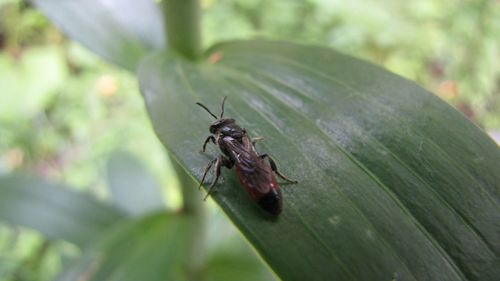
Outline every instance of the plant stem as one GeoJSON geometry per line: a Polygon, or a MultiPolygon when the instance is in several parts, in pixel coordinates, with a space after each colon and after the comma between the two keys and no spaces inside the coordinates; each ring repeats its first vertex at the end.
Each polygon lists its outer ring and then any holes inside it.
{"type": "Polygon", "coordinates": [[[176,172],[179,182],[181,186],[182,198],[182,212],[187,214],[191,214],[195,215],[201,211],[203,207],[202,193],[198,187],[198,183],[190,176],[187,173],[176,161],[172,161],[172,165],[176,172]]]}
{"type": "Polygon", "coordinates": [[[187,280],[198,281],[204,280],[203,276],[203,270],[205,265],[206,251],[206,216],[204,210],[201,191],[198,190],[198,185],[176,161],[171,161],[178,177],[181,186],[183,205],[182,213],[190,217],[193,223],[192,229],[188,243],[189,252],[187,253],[188,257],[186,263],[186,268],[187,280]]]}
{"type": "Polygon", "coordinates": [[[201,16],[199,0],[163,0],[163,12],[165,19],[165,27],[168,46],[172,49],[188,58],[193,60],[198,58],[201,53],[201,39],[200,22],[201,16]]]}
{"type": "MultiPolygon", "coordinates": [[[[201,39],[200,22],[201,14],[199,0],[163,0],[162,4],[167,42],[169,48],[191,60],[197,59],[201,53],[201,39]]],[[[201,193],[198,189],[198,185],[176,161],[171,161],[176,172],[182,188],[183,213],[193,219],[193,223],[192,232],[190,233],[188,257],[186,261],[186,271],[187,279],[195,281],[203,280],[202,271],[205,264],[206,243],[205,239],[206,219],[203,209],[201,193]]]]}

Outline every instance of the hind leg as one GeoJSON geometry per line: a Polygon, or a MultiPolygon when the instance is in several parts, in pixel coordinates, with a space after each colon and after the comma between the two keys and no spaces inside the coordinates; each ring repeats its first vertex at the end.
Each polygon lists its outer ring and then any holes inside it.
{"type": "Polygon", "coordinates": [[[279,172],[276,164],[274,160],[268,154],[264,154],[260,156],[263,159],[268,158],[268,160],[271,166],[272,171],[276,173],[279,177],[286,181],[290,182],[291,183],[298,183],[298,181],[292,180],[287,177],[279,172]]]}

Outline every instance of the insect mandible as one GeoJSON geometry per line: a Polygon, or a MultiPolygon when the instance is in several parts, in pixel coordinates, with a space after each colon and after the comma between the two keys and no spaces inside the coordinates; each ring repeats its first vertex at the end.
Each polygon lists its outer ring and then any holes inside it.
{"type": "Polygon", "coordinates": [[[204,200],[210,195],[217,183],[221,173],[221,167],[223,166],[229,169],[236,165],[237,175],[241,184],[253,199],[264,210],[275,216],[279,215],[282,210],[282,196],[280,191],[280,187],[275,178],[275,174],[284,180],[291,183],[298,183],[286,177],[278,171],[276,163],[269,155],[265,154],[259,155],[255,148],[255,143],[261,138],[250,139],[245,129],[236,124],[235,119],[229,118],[224,118],[224,106],[227,96],[224,96],[221,107],[221,113],[219,118],[201,103],[196,103],[216,119],[209,127],[211,135],[207,137],[203,144],[202,152],[205,152],[207,145],[210,141],[218,146],[221,153],[218,157],[210,161],[206,167],[200,183],[200,188],[203,184],[206,176],[211,168],[215,165],[215,176],[209,188],[204,200]]]}

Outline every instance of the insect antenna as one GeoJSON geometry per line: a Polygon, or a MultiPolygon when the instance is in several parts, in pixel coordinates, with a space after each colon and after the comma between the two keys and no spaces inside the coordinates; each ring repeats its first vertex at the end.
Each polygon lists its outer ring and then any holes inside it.
{"type": "Polygon", "coordinates": [[[224,105],[227,98],[227,97],[226,95],[223,99],[222,104],[221,108],[222,107],[220,118],[222,118],[224,114],[224,105]]]}
{"type": "Polygon", "coordinates": [[[202,104],[198,102],[195,103],[204,109],[212,116],[216,119],[218,119],[207,107],[202,104]]]}

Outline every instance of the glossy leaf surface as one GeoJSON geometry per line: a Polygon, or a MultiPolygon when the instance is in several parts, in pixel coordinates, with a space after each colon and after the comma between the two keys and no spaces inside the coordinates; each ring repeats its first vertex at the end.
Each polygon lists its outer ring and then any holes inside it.
{"type": "Polygon", "coordinates": [[[274,157],[283,173],[299,181],[297,185],[282,185],[284,211],[276,220],[265,216],[240,185],[234,171],[223,170],[223,177],[213,197],[283,280],[470,280],[493,280],[500,275],[498,265],[500,250],[499,172],[500,152],[496,144],[460,113],[417,85],[371,64],[322,48],[275,42],[247,41],[222,44],[211,49],[206,62],[189,63],[170,53],[158,53],[147,58],[140,67],[139,76],[142,90],[156,133],[175,159],[199,181],[205,164],[219,153],[212,145],[205,155],[199,152],[213,118],[194,104],[201,101],[218,115],[221,98],[227,94],[226,116],[233,118],[254,137],[261,136],[265,139],[257,144],[257,149],[274,157]]]}

